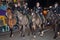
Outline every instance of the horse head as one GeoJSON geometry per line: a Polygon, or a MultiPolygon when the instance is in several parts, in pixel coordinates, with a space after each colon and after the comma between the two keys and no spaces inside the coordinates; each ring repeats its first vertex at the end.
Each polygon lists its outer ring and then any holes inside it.
{"type": "Polygon", "coordinates": [[[12,9],[7,9],[6,13],[7,11],[7,15],[6,15],[8,19],[12,19],[13,14],[11,10],[12,9]]]}
{"type": "Polygon", "coordinates": [[[17,12],[18,17],[22,17],[23,15],[23,13],[18,11],[17,12]]]}

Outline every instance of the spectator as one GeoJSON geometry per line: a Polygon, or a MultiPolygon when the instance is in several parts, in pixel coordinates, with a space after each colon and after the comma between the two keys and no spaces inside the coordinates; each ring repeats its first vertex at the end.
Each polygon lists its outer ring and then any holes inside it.
{"type": "Polygon", "coordinates": [[[0,7],[0,10],[5,10],[6,12],[7,7],[6,2],[3,2],[0,7]]]}

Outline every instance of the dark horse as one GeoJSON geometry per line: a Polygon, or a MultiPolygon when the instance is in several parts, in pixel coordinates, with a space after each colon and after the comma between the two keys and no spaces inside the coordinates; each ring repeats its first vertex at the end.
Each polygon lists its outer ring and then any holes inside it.
{"type": "Polygon", "coordinates": [[[60,14],[56,14],[55,26],[54,29],[55,34],[54,35],[54,39],[56,39],[60,31],[60,14]]]}
{"type": "Polygon", "coordinates": [[[60,14],[54,13],[53,11],[49,11],[48,14],[50,13],[51,14],[50,17],[49,17],[49,15],[47,17],[48,17],[47,19],[49,19],[50,20],[50,22],[48,20],[49,26],[51,25],[51,27],[53,28],[53,30],[55,32],[54,39],[58,36],[59,33],[59,30],[60,30],[60,14]],[[50,18],[50,19],[49,18],[50,18]]]}
{"type": "Polygon", "coordinates": [[[52,29],[55,30],[56,22],[55,24],[56,20],[56,14],[54,14],[52,10],[44,10],[44,12],[42,12],[46,15],[44,15],[45,19],[45,23],[43,24],[44,26],[43,30],[44,28],[43,32],[45,29],[47,31],[52,29]]]}
{"type": "Polygon", "coordinates": [[[53,29],[54,33],[54,38],[53,36],[54,39],[58,36],[60,28],[60,17],[59,19],[60,15],[60,14],[55,13],[51,10],[50,9],[47,13],[47,15],[45,17],[46,22],[45,22],[44,26],[45,28],[43,29],[53,29]]]}

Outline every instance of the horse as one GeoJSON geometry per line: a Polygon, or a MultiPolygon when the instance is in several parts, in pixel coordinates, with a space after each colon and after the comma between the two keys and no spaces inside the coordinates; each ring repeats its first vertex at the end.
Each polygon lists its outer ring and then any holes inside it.
{"type": "Polygon", "coordinates": [[[10,37],[14,36],[13,35],[12,30],[13,32],[13,28],[16,23],[16,18],[12,12],[12,11],[9,7],[6,12],[7,22],[8,27],[9,26],[11,33],[10,32],[10,37]]]}
{"type": "Polygon", "coordinates": [[[60,30],[60,14],[58,14],[56,13],[55,25],[54,30],[54,37],[52,38],[56,39],[60,33],[59,34],[60,30]]]}
{"type": "Polygon", "coordinates": [[[22,12],[17,11],[18,23],[19,28],[21,35],[21,36],[25,36],[26,30],[29,30],[29,21],[26,15],[22,14],[24,13],[22,12]]]}
{"type": "Polygon", "coordinates": [[[32,27],[31,25],[32,31],[32,33],[35,35],[37,31],[40,32],[41,32],[41,26],[42,22],[41,18],[37,13],[33,12],[31,14],[32,19],[31,17],[32,23],[32,27]]]}
{"type": "Polygon", "coordinates": [[[52,10],[43,10],[42,14],[44,15],[43,21],[44,20],[43,26],[42,30],[43,28],[43,35],[44,33],[44,32],[48,31],[52,29],[55,30],[54,27],[55,29],[55,22],[56,16],[53,12],[52,10]]]}
{"type": "Polygon", "coordinates": [[[46,20],[45,25],[46,23],[45,27],[46,26],[49,27],[47,26],[53,27],[54,26],[55,16],[53,12],[52,11],[48,11],[48,12],[45,18],[46,20]]]}
{"type": "Polygon", "coordinates": [[[46,22],[45,21],[44,26],[43,30],[44,28],[43,32],[45,30],[49,31],[47,29],[51,30],[52,28],[54,32],[54,38],[53,36],[54,39],[58,36],[59,32],[59,27],[60,29],[59,25],[60,27],[60,21],[59,17],[60,15],[56,13],[55,13],[51,10],[47,10],[49,11],[45,10],[48,12],[45,12],[45,16],[44,14],[46,22]]]}

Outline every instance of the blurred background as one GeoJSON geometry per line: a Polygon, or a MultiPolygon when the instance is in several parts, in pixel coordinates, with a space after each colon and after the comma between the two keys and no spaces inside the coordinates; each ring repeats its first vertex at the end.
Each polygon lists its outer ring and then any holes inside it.
{"type": "Polygon", "coordinates": [[[56,2],[58,2],[60,5],[60,0],[27,0],[28,3],[30,8],[34,7],[36,3],[36,2],[40,2],[41,6],[43,7],[47,7],[54,4],[56,2]]]}

